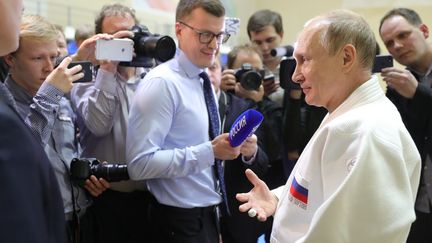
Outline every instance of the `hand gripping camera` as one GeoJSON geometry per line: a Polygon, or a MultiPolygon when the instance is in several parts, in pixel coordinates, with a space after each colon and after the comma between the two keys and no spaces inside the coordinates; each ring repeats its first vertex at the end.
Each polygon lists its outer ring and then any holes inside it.
{"type": "Polygon", "coordinates": [[[109,182],[115,182],[125,180],[129,180],[129,175],[127,171],[127,165],[121,164],[104,164],[100,163],[100,161],[95,159],[91,161],[89,159],[81,158],[74,158],[71,162],[70,167],[71,181],[79,185],[84,186],[86,181],[91,175],[95,175],[98,178],[103,178],[109,182]]]}
{"type": "Polygon", "coordinates": [[[158,34],[151,34],[147,27],[142,25],[134,25],[131,30],[134,34],[133,40],[135,53],[136,55],[131,62],[122,62],[119,64],[123,66],[142,67],[153,67],[155,64],[155,60],[158,62],[164,62],[169,60],[175,55],[176,49],[176,45],[174,41],[171,37],[167,36],[161,36],[158,34]]]}
{"type": "Polygon", "coordinates": [[[247,63],[243,63],[245,64],[242,64],[241,68],[236,70],[235,73],[236,81],[240,83],[243,88],[247,90],[258,90],[262,82],[262,80],[264,76],[264,70],[260,70],[258,71],[253,68],[251,64],[247,63]]]}

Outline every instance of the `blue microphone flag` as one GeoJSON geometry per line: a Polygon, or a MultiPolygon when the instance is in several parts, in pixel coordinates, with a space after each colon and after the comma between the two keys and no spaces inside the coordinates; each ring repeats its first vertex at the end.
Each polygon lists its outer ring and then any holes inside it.
{"type": "Polygon", "coordinates": [[[231,127],[229,134],[229,141],[232,147],[236,147],[243,143],[247,138],[253,134],[260,125],[263,120],[263,115],[259,112],[253,109],[248,109],[239,116],[235,121],[231,127]]]}

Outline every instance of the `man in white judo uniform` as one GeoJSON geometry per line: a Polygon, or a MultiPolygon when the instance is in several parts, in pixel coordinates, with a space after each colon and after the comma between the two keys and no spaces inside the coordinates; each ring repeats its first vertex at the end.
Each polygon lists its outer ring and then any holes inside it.
{"type": "Polygon", "coordinates": [[[285,186],[269,191],[268,187],[250,170],[246,170],[246,175],[254,187],[250,192],[237,194],[237,199],[243,203],[239,211],[246,212],[262,221],[273,215],[274,221],[271,242],[281,242],[370,243],[405,242],[411,225],[415,218],[414,205],[420,174],[420,156],[395,107],[386,97],[379,84],[378,79],[371,74],[375,53],[376,40],[372,31],[363,18],[349,11],[337,10],[317,17],[307,22],[298,39],[298,45],[293,53],[298,64],[292,78],[300,84],[308,104],[325,107],[329,112],[301,155],[285,186]]]}

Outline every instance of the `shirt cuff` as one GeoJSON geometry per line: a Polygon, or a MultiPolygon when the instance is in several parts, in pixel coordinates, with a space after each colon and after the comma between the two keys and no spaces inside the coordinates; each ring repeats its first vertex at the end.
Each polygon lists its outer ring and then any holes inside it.
{"type": "Polygon", "coordinates": [[[115,96],[116,90],[116,75],[117,75],[99,68],[98,72],[97,73],[95,83],[95,87],[100,90],[103,91],[107,92],[115,96]]]}
{"type": "Polygon", "coordinates": [[[48,83],[44,82],[38,90],[36,95],[44,97],[51,102],[55,103],[59,103],[62,98],[65,94],[63,92],[52,85],[48,83]]]}
{"type": "Polygon", "coordinates": [[[190,160],[188,159],[193,160],[199,161],[199,166],[201,170],[214,165],[215,160],[214,153],[212,146],[211,141],[207,141],[207,142],[194,146],[193,145],[193,152],[194,150],[193,157],[188,157],[185,159],[190,160]],[[202,163],[205,162],[207,163],[202,163]]]}
{"type": "Polygon", "coordinates": [[[242,154],[241,158],[242,156],[242,162],[248,165],[252,165],[256,157],[258,150],[258,146],[253,156],[248,160],[246,160],[246,159],[242,154]]]}

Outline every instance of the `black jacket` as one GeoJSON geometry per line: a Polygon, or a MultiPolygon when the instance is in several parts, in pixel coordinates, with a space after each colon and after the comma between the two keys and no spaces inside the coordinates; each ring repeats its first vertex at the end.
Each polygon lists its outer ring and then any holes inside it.
{"type": "MultiPolygon", "coordinates": [[[[224,215],[221,219],[222,238],[224,242],[242,242],[240,243],[256,242],[258,237],[263,233],[268,224],[260,222],[253,218],[248,217],[247,213],[241,213],[238,208],[240,204],[235,197],[238,192],[248,192],[254,187],[250,184],[245,175],[245,170],[248,168],[252,169],[261,179],[268,171],[268,159],[266,153],[261,149],[262,141],[262,128],[260,127],[256,132],[259,147],[253,164],[248,165],[243,162],[241,156],[234,160],[225,161],[224,174],[226,188],[227,192],[228,202],[231,214],[230,216],[224,215]]],[[[255,104],[235,96],[231,93],[222,93],[219,99],[219,110],[221,119],[223,126],[223,132],[229,132],[231,126],[240,114],[251,108],[256,108],[255,104]]]]}
{"type": "MultiPolygon", "coordinates": [[[[416,209],[425,213],[426,213],[424,209],[429,204],[429,213],[432,213],[432,208],[429,203],[432,201],[432,166],[425,166],[426,155],[429,155],[432,159],[432,89],[430,84],[423,83],[419,83],[415,93],[412,99],[408,99],[402,96],[391,88],[387,88],[386,96],[394,103],[401,115],[403,121],[406,127],[414,141],[422,159],[422,167],[421,176],[418,193],[417,194],[416,209]]],[[[413,73],[417,80],[420,80],[417,74],[413,73]]]]}
{"type": "MultiPolygon", "coordinates": [[[[0,236],[1,242],[27,243],[59,243],[66,242],[65,224],[63,206],[57,180],[52,169],[49,161],[43,149],[36,138],[25,124],[11,105],[0,92],[0,185],[1,189],[0,198],[0,236]]],[[[5,89],[2,83],[0,83],[0,89],[5,89]]]]}

